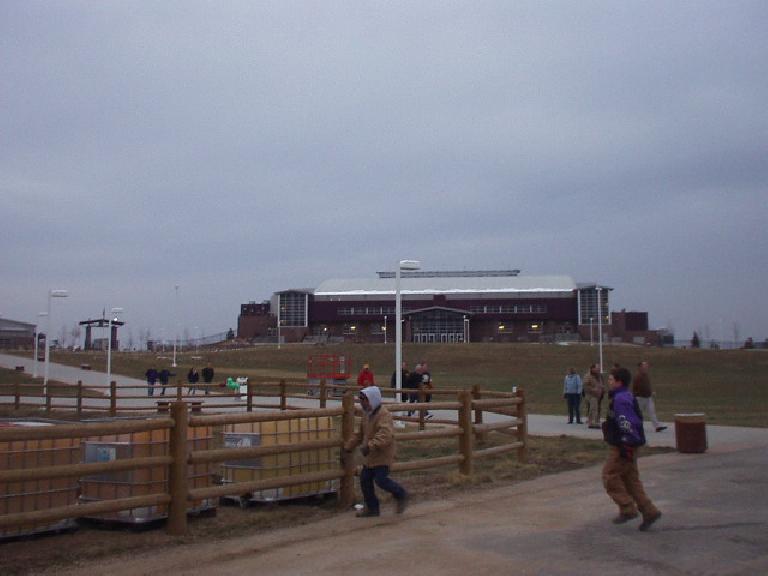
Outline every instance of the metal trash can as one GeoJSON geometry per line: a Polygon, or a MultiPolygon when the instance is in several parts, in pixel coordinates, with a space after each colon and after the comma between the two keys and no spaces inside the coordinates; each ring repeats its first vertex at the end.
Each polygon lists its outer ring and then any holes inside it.
{"type": "Polygon", "coordinates": [[[675,414],[675,427],[676,449],[682,453],[702,453],[706,451],[708,447],[706,428],[706,417],[704,413],[694,413],[690,414],[675,414]]]}

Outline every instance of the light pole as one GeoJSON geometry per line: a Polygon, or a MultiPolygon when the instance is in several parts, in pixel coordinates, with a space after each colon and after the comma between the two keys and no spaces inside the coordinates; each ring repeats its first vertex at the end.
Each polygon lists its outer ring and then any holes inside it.
{"type": "Polygon", "coordinates": [[[464,343],[469,343],[469,321],[468,317],[465,315],[463,316],[464,334],[464,343]]]}
{"type": "Polygon", "coordinates": [[[590,317],[590,346],[593,346],[594,344],[593,333],[593,317],[590,317]]]}
{"type": "Polygon", "coordinates": [[[55,290],[51,289],[48,293],[47,324],[45,346],[45,363],[44,372],[43,395],[47,397],[47,388],[49,377],[50,349],[50,345],[52,341],[50,337],[51,325],[51,302],[52,298],[63,298],[68,296],[68,292],[65,290],[55,290]]]}
{"type": "Polygon", "coordinates": [[[177,368],[176,355],[177,351],[178,329],[178,296],[179,284],[175,285],[175,290],[174,323],[174,339],[173,354],[172,367],[177,368]]]}
{"type": "Polygon", "coordinates": [[[281,348],[281,336],[280,332],[281,318],[280,309],[281,311],[280,296],[278,293],[277,326],[277,349],[280,350],[281,348]]]}
{"type": "Polygon", "coordinates": [[[113,321],[118,321],[116,315],[122,312],[124,308],[116,307],[111,308],[111,312],[108,323],[108,335],[107,374],[106,385],[109,386],[111,385],[111,357],[112,329],[112,325],[113,321]]]}
{"type": "Polygon", "coordinates": [[[603,374],[603,345],[602,322],[602,287],[598,285],[596,288],[597,289],[598,319],[598,329],[599,353],[599,357],[600,373],[603,374]]]}
{"type": "Polygon", "coordinates": [[[401,271],[412,271],[420,269],[420,262],[415,260],[399,260],[396,270],[396,363],[395,367],[396,381],[396,390],[399,395],[402,386],[402,312],[400,287],[401,275],[401,271]]]}
{"type": "MultiPolygon", "coordinates": [[[[35,325],[34,342],[34,348],[33,371],[33,378],[37,378],[38,353],[39,333],[39,324],[35,325]]],[[[39,312],[37,316],[41,318],[47,316],[47,312],[39,312]]]]}
{"type": "Polygon", "coordinates": [[[384,315],[384,325],[383,329],[384,333],[384,344],[387,344],[387,315],[384,315]]]}

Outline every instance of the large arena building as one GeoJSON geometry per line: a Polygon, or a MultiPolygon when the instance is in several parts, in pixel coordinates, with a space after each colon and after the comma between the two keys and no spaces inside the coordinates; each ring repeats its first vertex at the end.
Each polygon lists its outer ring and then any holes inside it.
{"type": "MultiPolygon", "coordinates": [[[[578,284],[569,276],[524,276],[517,270],[473,271],[403,272],[400,282],[403,320],[403,340],[407,342],[428,343],[499,342],[547,342],[583,340],[597,337],[598,324],[603,324],[605,337],[617,337],[610,324],[618,322],[608,313],[610,288],[594,283],[578,284]],[[602,321],[598,317],[598,310],[602,310],[602,321]]],[[[238,324],[238,338],[266,341],[278,337],[284,342],[327,342],[350,341],[383,343],[394,339],[396,281],[394,272],[379,272],[376,277],[357,279],[329,279],[313,289],[293,289],[276,292],[269,302],[242,304],[238,324]]],[[[622,313],[619,323],[627,338],[655,344],[653,333],[648,332],[647,313],[622,313]]]]}

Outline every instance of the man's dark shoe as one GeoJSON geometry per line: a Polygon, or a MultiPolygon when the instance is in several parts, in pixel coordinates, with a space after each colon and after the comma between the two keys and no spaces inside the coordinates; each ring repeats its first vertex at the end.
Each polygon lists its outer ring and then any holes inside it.
{"type": "Polygon", "coordinates": [[[380,513],[377,511],[373,511],[366,509],[359,512],[357,512],[356,517],[362,518],[369,517],[379,517],[380,513]]]}
{"type": "Polygon", "coordinates": [[[644,518],[638,529],[641,531],[647,531],[651,526],[654,523],[663,516],[660,511],[656,515],[645,517],[644,518]]]}
{"type": "Polygon", "coordinates": [[[669,427],[665,426],[658,426],[655,431],[657,432],[661,432],[667,429],[669,427]]]}
{"type": "Polygon", "coordinates": [[[397,514],[401,514],[406,510],[408,503],[408,499],[409,499],[408,495],[406,495],[401,498],[396,500],[396,512],[397,514]]]}
{"type": "Polygon", "coordinates": [[[612,524],[623,524],[634,519],[638,517],[637,513],[632,514],[620,514],[612,520],[612,524]]]}

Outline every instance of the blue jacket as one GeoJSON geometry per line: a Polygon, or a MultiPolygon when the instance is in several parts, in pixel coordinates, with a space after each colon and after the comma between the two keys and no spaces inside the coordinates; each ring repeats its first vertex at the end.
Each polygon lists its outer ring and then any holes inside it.
{"type": "Polygon", "coordinates": [[[566,375],[564,382],[564,394],[581,394],[583,386],[581,378],[579,375],[574,373],[566,375]]]}
{"type": "Polygon", "coordinates": [[[606,423],[605,439],[609,444],[617,446],[625,445],[630,446],[642,446],[646,443],[643,427],[643,419],[637,401],[627,387],[623,386],[618,389],[609,393],[610,401],[606,423]]]}

